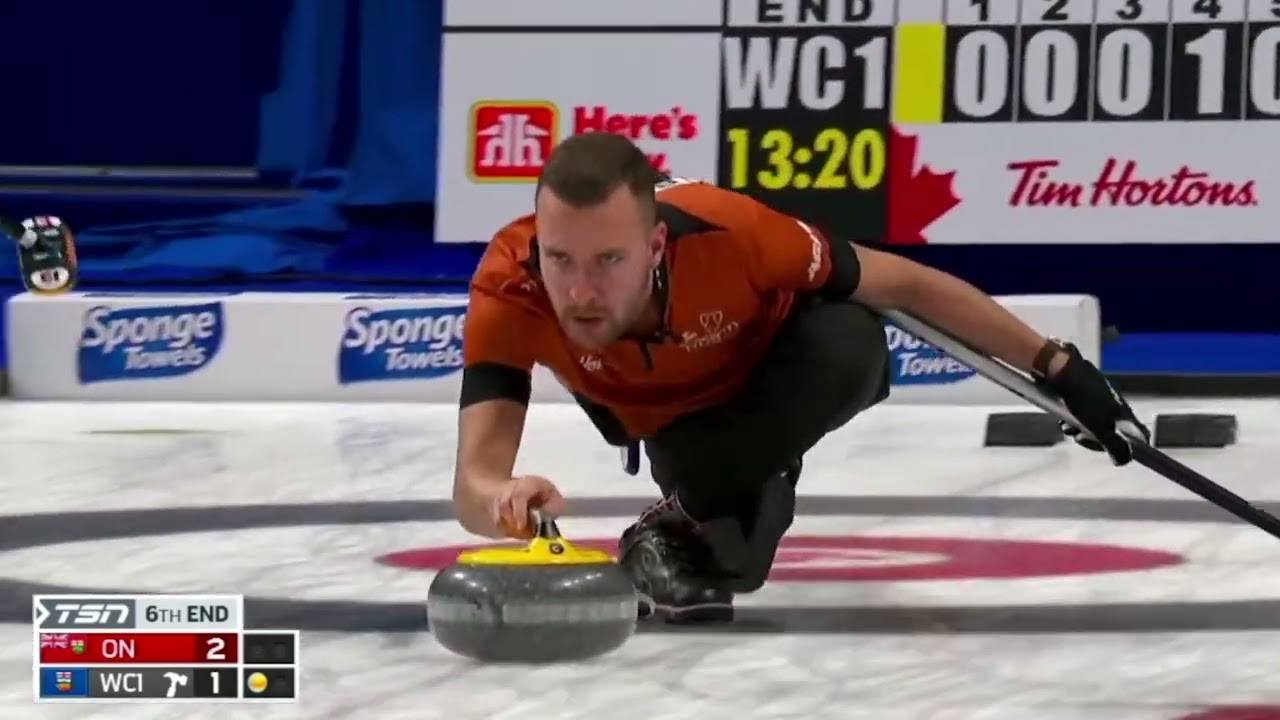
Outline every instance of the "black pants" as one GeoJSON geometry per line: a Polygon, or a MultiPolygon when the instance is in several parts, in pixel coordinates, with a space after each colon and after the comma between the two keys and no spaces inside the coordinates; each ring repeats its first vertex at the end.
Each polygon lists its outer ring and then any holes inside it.
{"type": "MultiPolygon", "coordinates": [[[[665,494],[676,493],[687,513],[702,521],[735,523],[749,544],[749,555],[735,571],[742,576],[740,591],[751,591],[764,582],[783,534],[794,520],[795,488],[785,478],[785,471],[829,433],[888,396],[890,365],[882,322],[871,310],[853,302],[830,302],[808,297],[801,299],[748,383],[729,403],[683,415],[643,442],[654,479],[665,494]]],[[[583,404],[607,438],[616,433],[598,409],[583,404]]]]}

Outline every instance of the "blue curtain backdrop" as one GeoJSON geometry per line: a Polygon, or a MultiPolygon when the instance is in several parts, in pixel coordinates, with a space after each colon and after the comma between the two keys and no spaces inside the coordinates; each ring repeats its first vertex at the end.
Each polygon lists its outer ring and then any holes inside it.
{"type": "MultiPolygon", "coordinates": [[[[81,0],[46,0],[0,11],[0,21],[11,27],[53,27],[69,23],[78,33],[67,57],[51,66],[33,62],[15,96],[36,97],[52,86],[53,128],[35,112],[7,121],[0,148],[5,164],[152,166],[181,166],[194,171],[185,176],[98,178],[3,178],[5,214],[57,213],[79,230],[84,286],[306,280],[312,284],[439,281],[465,278],[478,249],[434,248],[430,238],[435,187],[442,3],[437,0],[297,0],[292,3],[228,3],[199,0],[177,4],[148,0],[109,6],[81,0]],[[210,175],[226,165],[255,169],[254,176],[210,175]],[[93,22],[74,16],[88,10],[93,22]]],[[[48,56],[45,36],[17,36],[31,48],[13,48],[16,57],[48,56]]],[[[15,260],[5,253],[3,270],[13,277],[15,260]]]]}
{"type": "MultiPolygon", "coordinates": [[[[52,178],[0,173],[0,212],[13,216],[55,212],[79,229],[85,287],[160,287],[212,283],[299,288],[394,286],[428,290],[466,282],[481,248],[432,244],[442,0],[303,0],[264,2],[133,0],[124,4],[88,0],[0,3],[0,23],[12,30],[6,37],[8,111],[0,120],[0,165],[181,166],[190,172],[119,178],[86,177],[52,178]],[[22,28],[56,29],[57,33],[25,32],[22,28]]],[[[898,252],[956,273],[992,293],[1087,292],[1100,296],[1106,322],[1126,333],[1280,333],[1280,285],[1271,278],[1280,263],[1280,246],[1026,246],[912,247],[898,252]]],[[[1244,367],[1280,363],[1277,348],[1236,343],[1231,360],[1244,367]]],[[[16,288],[13,254],[1,253],[4,274],[16,288]]],[[[1184,360],[1198,352],[1184,349],[1173,353],[1184,360]]]]}

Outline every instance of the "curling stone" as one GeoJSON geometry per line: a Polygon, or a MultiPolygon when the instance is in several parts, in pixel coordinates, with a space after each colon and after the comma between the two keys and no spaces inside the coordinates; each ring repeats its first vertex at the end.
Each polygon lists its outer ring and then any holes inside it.
{"type": "Polygon", "coordinates": [[[500,663],[543,663],[581,660],[603,655],[620,647],[635,632],[638,615],[638,598],[630,580],[611,555],[600,550],[576,548],[562,537],[554,521],[534,515],[536,534],[526,548],[496,547],[463,552],[454,564],[437,574],[429,589],[427,614],[431,632],[442,646],[457,654],[480,661],[500,663]]]}

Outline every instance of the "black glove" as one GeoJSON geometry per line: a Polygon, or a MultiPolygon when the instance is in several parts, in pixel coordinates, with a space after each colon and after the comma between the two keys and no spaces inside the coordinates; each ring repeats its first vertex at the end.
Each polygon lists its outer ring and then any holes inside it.
{"type": "Polygon", "coordinates": [[[1137,418],[1128,404],[1113,387],[1100,370],[1082,356],[1076,346],[1069,343],[1062,345],[1069,357],[1065,364],[1053,377],[1041,380],[1040,384],[1059,397],[1082,426],[1084,430],[1062,422],[1064,433],[1078,444],[1091,450],[1108,453],[1116,466],[1124,466],[1133,460],[1131,438],[1140,437],[1145,441],[1150,441],[1150,431],[1137,418]]]}

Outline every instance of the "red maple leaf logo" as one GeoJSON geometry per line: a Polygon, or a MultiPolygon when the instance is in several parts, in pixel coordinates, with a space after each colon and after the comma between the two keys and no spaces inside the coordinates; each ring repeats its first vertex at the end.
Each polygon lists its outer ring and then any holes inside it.
{"type": "Polygon", "coordinates": [[[888,155],[888,195],[887,244],[912,245],[927,244],[927,238],[922,232],[961,202],[954,191],[955,171],[939,174],[924,164],[916,174],[915,167],[918,145],[918,137],[904,134],[892,127],[888,155]]]}

